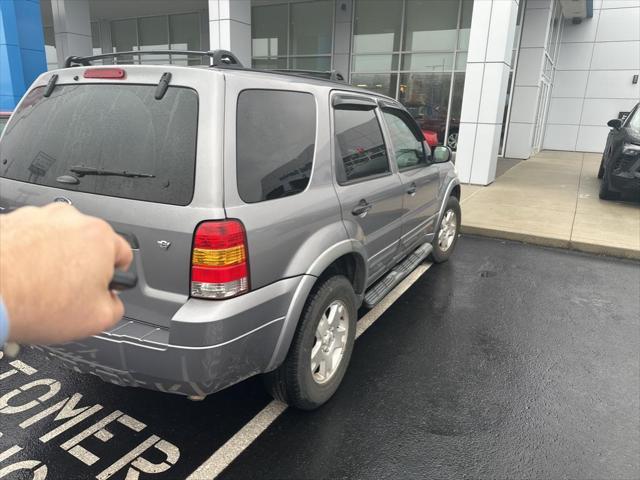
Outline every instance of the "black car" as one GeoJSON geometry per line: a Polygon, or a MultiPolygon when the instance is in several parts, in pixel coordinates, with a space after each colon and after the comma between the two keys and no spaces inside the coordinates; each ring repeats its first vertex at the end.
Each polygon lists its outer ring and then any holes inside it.
{"type": "Polygon", "coordinates": [[[629,194],[636,200],[640,200],[640,102],[634,108],[624,120],[618,119],[610,120],[607,125],[612,128],[608,136],[598,175],[601,180],[599,195],[600,199],[614,199],[619,197],[621,193],[629,194]]]}

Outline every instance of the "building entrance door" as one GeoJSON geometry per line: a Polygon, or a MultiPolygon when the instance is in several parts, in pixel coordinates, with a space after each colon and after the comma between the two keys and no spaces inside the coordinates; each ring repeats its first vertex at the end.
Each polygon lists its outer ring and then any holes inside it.
{"type": "Polygon", "coordinates": [[[542,148],[544,136],[544,132],[548,110],[551,87],[551,83],[544,77],[541,78],[540,93],[538,103],[535,127],[533,138],[533,142],[532,149],[534,154],[538,153],[542,148]]]}

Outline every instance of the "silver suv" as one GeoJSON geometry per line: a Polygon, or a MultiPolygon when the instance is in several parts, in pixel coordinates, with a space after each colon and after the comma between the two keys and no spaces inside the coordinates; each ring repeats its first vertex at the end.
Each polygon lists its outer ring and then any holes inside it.
{"type": "Polygon", "coordinates": [[[0,206],[5,211],[24,205],[43,205],[53,201],[68,202],[88,214],[104,218],[129,242],[134,252],[133,270],[139,279],[136,287],[121,294],[127,314],[114,329],[83,341],[47,348],[47,353],[76,370],[95,374],[105,381],[197,397],[205,396],[259,373],[274,397],[302,409],[314,409],[328,400],[342,382],[353,348],[359,306],[372,307],[428,255],[436,262],[446,261],[454,249],[460,222],[460,186],[446,146],[430,150],[414,120],[396,100],[328,79],[313,78],[307,74],[245,70],[230,52],[184,52],[210,57],[210,67],[166,65],[91,65],[96,60],[112,58],[129,61],[136,52],[67,59],[67,68],[43,73],[29,89],[9,121],[0,142],[0,206]]]}

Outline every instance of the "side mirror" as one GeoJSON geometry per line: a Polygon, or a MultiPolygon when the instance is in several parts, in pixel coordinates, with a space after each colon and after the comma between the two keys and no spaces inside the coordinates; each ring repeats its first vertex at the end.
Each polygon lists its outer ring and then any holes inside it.
{"type": "Polygon", "coordinates": [[[616,130],[620,129],[622,125],[622,120],[618,119],[612,119],[606,124],[610,127],[616,130]]]}
{"type": "Polygon", "coordinates": [[[445,163],[450,161],[452,157],[452,152],[450,148],[446,146],[436,146],[433,151],[433,163],[445,163]]]}

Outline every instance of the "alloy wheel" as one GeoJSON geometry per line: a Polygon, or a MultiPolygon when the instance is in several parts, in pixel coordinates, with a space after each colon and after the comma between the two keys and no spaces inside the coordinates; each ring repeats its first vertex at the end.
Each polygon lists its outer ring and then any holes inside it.
{"type": "Polygon", "coordinates": [[[441,223],[440,229],[438,233],[438,245],[441,251],[444,252],[448,251],[455,239],[457,232],[457,215],[452,209],[448,209],[445,213],[441,223]]]}
{"type": "Polygon", "coordinates": [[[455,151],[457,148],[458,135],[457,131],[452,133],[451,132],[447,138],[447,146],[452,149],[451,150],[455,151]]]}
{"type": "Polygon", "coordinates": [[[311,351],[311,370],[314,381],[319,384],[323,384],[330,380],[338,369],[342,361],[345,351],[348,336],[349,322],[349,314],[345,304],[339,300],[335,300],[325,309],[324,313],[319,322],[315,333],[314,344],[311,351]]]}

